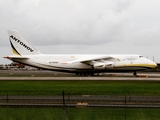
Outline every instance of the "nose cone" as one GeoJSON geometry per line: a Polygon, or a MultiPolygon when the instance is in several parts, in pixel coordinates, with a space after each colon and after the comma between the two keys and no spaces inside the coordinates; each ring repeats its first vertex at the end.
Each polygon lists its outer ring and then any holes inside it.
{"type": "Polygon", "coordinates": [[[155,69],[157,66],[158,65],[154,62],[148,59],[144,58],[142,61],[144,62],[146,66],[147,67],[153,69],[155,69]],[[143,61],[143,60],[144,60],[145,61],[143,61]]]}
{"type": "Polygon", "coordinates": [[[154,69],[155,67],[156,69],[157,65],[155,62],[151,61],[150,62],[150,67],[154,69]]]}
{"type": "Polygon", "coordinates": [[[153,68],[156,68],[157,66],[157,64],[155,63],[153,63],[153,68]]]}
{"type": "Polygon", "coordinates": [[[157,65],[154,61],[153,63],[153,68],[156,68],[157,66],[157,65]]]}

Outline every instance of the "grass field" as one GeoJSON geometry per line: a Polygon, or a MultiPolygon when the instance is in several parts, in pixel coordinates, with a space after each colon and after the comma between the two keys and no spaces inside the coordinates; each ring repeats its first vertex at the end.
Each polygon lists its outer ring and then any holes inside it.
{"type": "Polygon", "coordinates": [[[156,81],[0,81],[0,95],[7,95],[5,94],[13,95],[61,95],[63,90],[65,93],[76,94],[81,94],[100,95],[136,95],[155,96],[159,96],[160,94],[160,82],[156,81]]]}
{"type": "Polygon", "coordinates": [[[160,113],[160,109],[152,108],[148,109],[140,108],[126,108],[128,109],[122,108],[69,108],[66,110],[64,112],[62,108],[6,108],[2,107],[4,108],[0,108],[0,119],[3,120],[126,120],[159,120],[160,116],[159,111],[160,113]],[[66,117],[65,118],[65,119],[62,118],[66,117]]]}

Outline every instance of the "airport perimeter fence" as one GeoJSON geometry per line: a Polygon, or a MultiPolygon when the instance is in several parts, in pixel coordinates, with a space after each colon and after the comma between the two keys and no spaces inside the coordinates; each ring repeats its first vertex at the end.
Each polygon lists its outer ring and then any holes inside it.
{"type": "Polygon", "coordinates": [[[64,108],[58,107],[53,107],[38,106],[40,107],[34,106],[15,106],[17,107],[9,106],[0,106],[0,119],[3,120],[159,120],[160,116],[159,114],[160,110],[160,109],[152,108],[113,108],[93,107],[77,107],[79,108],[71,107],[64,108]]]}
{"type": "Polygon", "coordinates": [[[65,108],[52,106],[48,107],[44,106],[22,106],[18,105],[20,106],[0,106],[0,119],[3,120],[159,120],[160,116],[159,114],[160,110],[160,109],[154,108],[117,108],[95,107],[69,107],[65,108]]]}
{"type": "Polygon", "coordinates": [[[55,96],[56,99],[53,100],[53,98],[43,96],[42,95],[43,99],[37,96],[30,96],[31,98],[24,96],[6,96],[0,97],[0,120],[159,120],[160,118],[160,97],[132,97],[134,98],[127,96],[106,96],[95,96],[91,97],[86,95],[86,96],[79,97],[81,96],[73,96],[74,99],[71,100],[71,96],[67,95],[65,95],[63,91],[61,96],[55,96]],[[134,104],[132,102],[136,101],[134,104]],[[131,100],[133,99],[134,101],[131,100]]]}

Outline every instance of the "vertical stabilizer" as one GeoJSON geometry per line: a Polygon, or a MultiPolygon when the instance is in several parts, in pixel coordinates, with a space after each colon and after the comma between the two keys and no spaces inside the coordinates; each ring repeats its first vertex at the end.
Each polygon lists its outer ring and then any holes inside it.
{"type": "Polygon", "coordinates": [[[8,30],[9,39],[11,44],[12,50],[12,51],[14,54],[23,56],[24,55],[29,55],[42,54],[38,51],[32,46],[22,37],[18,31],[12,30],[8,30]]]}

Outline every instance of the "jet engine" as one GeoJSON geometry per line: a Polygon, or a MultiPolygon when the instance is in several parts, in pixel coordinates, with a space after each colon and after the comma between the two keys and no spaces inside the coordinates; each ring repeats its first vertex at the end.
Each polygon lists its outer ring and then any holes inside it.
{"type": "Polygon", "coordinates": [[[113,68],[114,67],[114,63],[112,62],[97,62],[93,64],[92,67],[94,69],[102,69],[113,68]]]}

